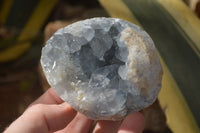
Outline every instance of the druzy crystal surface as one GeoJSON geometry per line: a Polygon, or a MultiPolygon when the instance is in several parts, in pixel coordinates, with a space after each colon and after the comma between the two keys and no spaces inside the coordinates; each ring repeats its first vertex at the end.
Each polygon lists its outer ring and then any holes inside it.
{"type": "Polygon", "coordinates": [[[89,118],[93,119],[114,120],[118,120],[122,119],[130,113],[136,111],[138,111],[152,104],[155,100],[161,87],[162,71],[161,65],[155,49],[154,43],[147,33],[137,26],[121,19],[109,18],[94,18],[77,22],[58,30],[47,42],[45,46],[42,50],[41,63],[43,70],[50,85],[61,98],[69,104],[76,110],[84,114],[89,118]]]}

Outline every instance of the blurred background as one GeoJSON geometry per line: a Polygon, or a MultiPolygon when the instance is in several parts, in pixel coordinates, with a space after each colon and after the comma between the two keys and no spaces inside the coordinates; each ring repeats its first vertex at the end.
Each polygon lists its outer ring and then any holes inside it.
{"type": "MultiPolygon", "coordinates": [[[[120,19],[124,12],[126,20],[132,20],[128,13],[123,10],[125,5],[129,3],[140,4],[142,9],[142,6],[146,7],[152,10],[153,6],[151,8],[145,5],[153,5],[157,0],[147,0],[142,3],[137,0],[113,0],[113,7],[108,1],[102,0],[50,0],[52,1],[44,0],[0,0],[0,133],[27,108],[27,106],[43,93],[49,86],[42,73],[39,62],[41,53],[41,49],[45,42],[56,30],[78,20],[95,17],[119,17],[120,19]]],[[[176,127],[169,126],[167,121],[168,117],[166,114],[167,106],[165,107],[161,97],[161,106],[160,103],[160,99],[155,102],[152,106],[142,111],[145,114],[146,121],[144,133],[166,133],[177,132],[176,127]]],[[[179,8],[184,4],[184,10],[195,15],[191,19],[195,18],[195,23],[199,23],[200,13],[200,0],[174,0],[177,1],[181,1],[181,6],[176,6],[179,8]]],[[[145,27],[145,13],[148,17],[148,12],[146,13],[139,10],[135,11],[131,9],[135,6],[129,7],[134,16],[134,13],[138,22],[148,31],[151,26],[145,27]],[[136,16],[141,13],[143,19],[136,16]]],[[[187,104],[191,102],[187,95],[183,95],[188,92],[181,88],[181,84],[176,76],[174,81],[178,83],[178,88],[180,89],[187,104]]],[[[169,65],[168,58],[162,52],[162,46],[160,49],[158,45],[158,50],[169,68],[173,77],[173,71],[176,71],[169,65]]],[[[187,108],[191,109],[192,121],[195,116],[194,108],[200,108],[198,104],[187,108]]],[[[195,123],[191,122],[191,127],[197,128],[199,119],[198,115],[195,123]]],[[[157,34],[154,35],[155,30],[150,32],[150,36],[153,36],[153,41],[157,34]]],[[[179,33],[182,35],[183,30],[188,36],[187,30],[179,29],[179,33]]],[[[199,58],[195,59],[196,65],[199,66],[199,58]]],[[[196,81],[200,79],[197,79],[199,72],[194,77],[196,81]]],[[[180,17],[180,21],[184,21],[184,16],[180,17]]],[[[191,49],[198,55],[198,50],[191,49]]],[[[173,16],[171,8],[168,13],[173,16]]],[[[194,40],[197,44],[197,48],[200,42],[194,40]]],[[[180,23],[179,20],[172,20],[177,21],[176,25],[180,23]]],[[[163,14],[161,15],[165,17],[169,15],[163,14]]],[[[189,25],[193,25],[189,22],[185,23],[189,25]]],[[[171,2],[171,0],[163,0],[171,2]]],[[[200,71],[198,67],[196,71],[200,71]]],[[[198,95],[200,91],[196,91],[198,95]]],[[[194,88],[199,90],[199,87],[194,88]]],[[[192,39],[194,38],[189,35],[192,39]]],[[[190,117],[188,121],[190,121],[190,117]]]]}

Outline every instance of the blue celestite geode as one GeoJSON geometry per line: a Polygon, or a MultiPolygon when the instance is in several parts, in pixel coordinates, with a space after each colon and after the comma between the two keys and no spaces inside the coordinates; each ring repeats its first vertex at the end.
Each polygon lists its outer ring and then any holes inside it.
{"type": "Polygon", "coordinates": [[[153,42],[147,33],[137,26],[121,19],[109,18],[93,18],[74,23],[57,31],[47,42],[45,46],[42,50],[41,63],[43,70],[50,85],[61,98],[69,104],[76,110],[84,114],[89,118],[93,119],[114,120],[118,120],[122,119],[131,112],[138,111],[148,106],[154,102],[158,94],[161,87],[162,70],[158,56],[153,42]]]}

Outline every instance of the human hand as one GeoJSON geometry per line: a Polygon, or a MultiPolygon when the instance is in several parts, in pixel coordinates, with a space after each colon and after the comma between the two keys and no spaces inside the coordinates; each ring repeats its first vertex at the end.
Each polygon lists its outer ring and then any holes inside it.
{"type": "Polygon", "coordinates": [[[29,106],[25,112],[16,120],[8,127],[4,133],[47,133],[51,132],[62,133],[86,133],[90,132],[97,133],[117,133],[115,132],[122,133],[141,133],[143,129],[144,125],[144,118],[142,114],[138,112],[133,113],[128,116],[122,121],[109,121],[101,120],[97,121],[96,125],[93,124],[93,120],[89,119],[85,116],[81,114],[76,112],[72,107],[58,97],[56,93],[52,90],[54,89],[50,89],[29,106]]]}

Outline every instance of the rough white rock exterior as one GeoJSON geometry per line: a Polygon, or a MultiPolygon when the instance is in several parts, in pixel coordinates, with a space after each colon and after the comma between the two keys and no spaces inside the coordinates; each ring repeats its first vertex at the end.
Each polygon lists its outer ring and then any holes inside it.
{"type": "Polygon", "coordinates": [[[147,33],[137,26],[124,20],[112,18],[93,18],[74,23],[64,28],[58,30],[47,42],[45,46],[42,50],[41,62],[43,70],[50,85],[61,98],[69,104],[76,110],[84,114],[89,118],[93,119],[114,120],[118,120],[122,119],[130,113],[136,111],[138,111],[152,104],[156,99],[161,87],[162,71],[160,63],[153,41],[147,33]]]}

